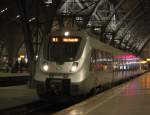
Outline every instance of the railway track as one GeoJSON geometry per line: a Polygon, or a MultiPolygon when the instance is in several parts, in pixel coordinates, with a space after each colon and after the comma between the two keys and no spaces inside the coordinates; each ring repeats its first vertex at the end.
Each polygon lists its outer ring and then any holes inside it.
{"type": "Polygon", "coordinates": [[[48,102],[39,100],[39,101],[34,102],[18,106],[6,109],[0,110],[0,115],[50,115],[61,110],[66,108],[81,101],[82,100],[84,99],[75,98],[77,99],[70,99],[66,101],[54,103],[53,104],[48,102]]]}
{"type": "Polygon", "coordinates": [[[21,105],[14,107],[6,109],[0,110],[0,114],[3,115],[27,115],[31,113],[35,113],[34,112],[42,109],[46,107],[51,106],[51,104],[49,104],[43,101],[37,101],[35,102],[30,103],[22,105],[21,105]]]}

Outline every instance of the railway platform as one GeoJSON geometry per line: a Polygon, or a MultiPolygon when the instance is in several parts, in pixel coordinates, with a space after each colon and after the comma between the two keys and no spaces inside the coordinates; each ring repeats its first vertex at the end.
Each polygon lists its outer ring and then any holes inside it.
{"type": "Polygon", "coordinates": [[[30,78],[30,74],[25,72],[23,73],[8,73],[0,72],[0,87],[12,86],[17,85],[21,85],[26,83],[30,78]]]}
{"type": "Polygon", "coordinates": [[[35,90],[31,89],[30,89],[25,85],[22,85],[18,86],[4,87],[0,87],[0,110],[6,109],[9,108],[14,107],[25,104],[33,102],[39,100],[38,96],[37,95],[35,90]]]}
{"type": "Polygon", "coordinates": [[[96,96],[86,100],[86,101],[80,103],[63,110],[54,114],[55,115],[148,115],[150,112],[150,72],[144,74],[139,77],[135,78],[135,79],[118,86],[115,87],[100,94],[96,95],[96,96]]]}
{"type": "Polygon", "coordinates": [[[9,73],[4,72],[0,72],[0,78],[3,77],[8,77],[21,76],[28,76],[31,75],[27,72],[19,73],[13,73],[7,72],[9,73]]]}

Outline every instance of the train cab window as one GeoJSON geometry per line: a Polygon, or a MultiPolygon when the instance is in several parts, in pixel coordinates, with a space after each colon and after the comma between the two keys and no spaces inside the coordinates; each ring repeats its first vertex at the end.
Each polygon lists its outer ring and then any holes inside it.
{"type": "Polygon", "coordinates": [[[77,53],[78,50],[80,45],[81,39],[82,38],[74,37],[51,37],[49,42],[48,45],[47,56],[49,61],[63,62],[67,61],[71,61],[75,60],[77,53]]]}

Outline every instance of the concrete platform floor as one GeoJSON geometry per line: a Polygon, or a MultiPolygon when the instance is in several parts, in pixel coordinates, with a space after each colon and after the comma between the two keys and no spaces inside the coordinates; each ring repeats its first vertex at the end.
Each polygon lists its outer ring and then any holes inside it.
{"type": "Polygon", "coordinates": [[[8,108],[13,107],[20,105],[29,103],[40,99],[38,97],[36,94],[35,90],[33,90],[26,87],[28,86],[22,85],[21,86],[17,86],[5,87],[0,87],[0,110],[8,108]]]}
{"type": "Polygon", "coordinates": [[[150,73],[147,73],[129,82],[123,84],[98,95],[89,99],[85,101],[80,103],[61,111],[54,114],[55,115],[149,115],[150,113],[150,73]]]}
{"type": "Polygon", "coordinates": [[[8,77],[21,76],[29,76],[30,74],[26,72],[20,73],[12,73],[0,72],[0,78],[3,77],[8,77]]]}

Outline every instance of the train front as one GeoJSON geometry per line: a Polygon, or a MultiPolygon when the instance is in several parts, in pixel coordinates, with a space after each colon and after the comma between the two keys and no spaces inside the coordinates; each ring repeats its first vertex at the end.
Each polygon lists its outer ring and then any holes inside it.
{"type": "Polygon", "coordinates": [[[47,40],[45,40],[41,48],[41,49],[37,63],[34,79],[36,82],[36,86],[37,92],[41,98],[45,98],[45,96],[51,96],[49,97],[56,96],[66,96],[75,95],[82,92],[78,90],[78,89],[84,80],[85,78],[85,73],[83,69],[82,70],[82,66],[84,62],[84,57],[83,52],[86,41],[86,39],[83,39],[82,32],[62,31],[58,31],[49,36],[47,40]]]}

